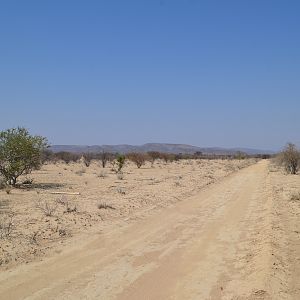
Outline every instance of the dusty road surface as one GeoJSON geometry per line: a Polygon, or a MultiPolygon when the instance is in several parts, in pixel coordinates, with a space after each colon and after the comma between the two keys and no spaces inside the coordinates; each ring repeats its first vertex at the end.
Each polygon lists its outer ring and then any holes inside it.
{"type": "Polygon", "coordinates": [[[272,200],[267,173],[268,162],[262,161],[236,173],[209,187],[192,197],[185,199],[148,217],[130,224],[113,228],[108,232],[91,235],[88,239],[78,240],[77,244],[43,261],[20,266],[0,274],[0,299],[7,299],[138,299],[282,299],[277,282],[272,277],[271,245],[269,245],[269,224],[268,213],[272,206],[272,200]]]}

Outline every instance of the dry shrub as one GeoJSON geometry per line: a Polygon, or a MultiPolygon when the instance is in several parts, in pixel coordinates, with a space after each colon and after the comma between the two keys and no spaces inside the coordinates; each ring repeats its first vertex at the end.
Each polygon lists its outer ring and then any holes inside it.
{"type": "Polygon", "coordinates": [[[83,164],[84,163],[86,167],[89,167],[92,161],[95,157],[95,155],[91,153],[84,153],[82,156],[83,160],[83,164]]]}
{"type": "Polygon", "coordinates": [[[128,154],[127,153],[127,158],[133,162],[133,164],[134,162],[139,169],[142,165],[144,165],[147,159],[147,155],[143,153],[133,152],[128,154]]]}
{"type": "Polygon", "coordinates": [[[159,159],[161,154],[159,153],[161,152],[155,151],[151,151],[147,152],[147,155],[151,162],[151,166],[153,167],[156,160],[159,159]]]}
{"type": "Polygon", "coordinates": [[[56,199],[56,203],[61,205],[65,207],[65,209],[63,213],[70,213],[77,212],[77,208],[76,204],[71,203],[64,194],[63,196],[62,194],[62,196],[56,199]]]}
{"type": "Polygon", "coordinates": [[[300,163],[300,153],[299,151],[294,144],[290,143],[288,143],[284,149],[279,155],[279,161],[284,167],[287,173],[291,174],[295,174],[298,172],[300,163]]]}
{"type": "Polygon", "coordinates": [[[46,216],[53,216],[57,210],[58,204],[57,202],[51,202],[47,200],[45,200],[39,199],[36,204],[36,207],[42,211],[45,215],[46,216]]]}
{"type": "Polygon", "coordinates": [[[102,152],[97,154],[97,158],[100,159],[100,160],[102,164],[102,166],[104,169],[108,161],[110,161],[113,159],[113,155],[112,154],[108,152],[102,151],[102,152]]]}

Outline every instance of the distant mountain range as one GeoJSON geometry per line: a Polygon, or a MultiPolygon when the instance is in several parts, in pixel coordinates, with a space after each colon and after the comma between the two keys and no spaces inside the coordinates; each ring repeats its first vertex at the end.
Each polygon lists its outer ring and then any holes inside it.
{"type": "Polygon", "coordinates": [[[230,148],[210,147],[206,148],[183,144],[154,143],[149,143],[142,145],[129,145],[125,144],[119,145],[95,145],[91,146],[79,145],[54,145],[49,148],[54,152],[65,151],[75,153],[91,152],[95,153],[103,151],[113,153],[120,153],[125,154],[131,152],[142,152],[155,151],[167,153],[180,154],[178,153],[187,154],[193,154],[196,152],[201,152],[204,154],[223,154],[227,155],[229,154],[233,154],[239,151],[252,155],[259,154],[271,154],[275,153],[275,151],[244,148],[230,148]]]}

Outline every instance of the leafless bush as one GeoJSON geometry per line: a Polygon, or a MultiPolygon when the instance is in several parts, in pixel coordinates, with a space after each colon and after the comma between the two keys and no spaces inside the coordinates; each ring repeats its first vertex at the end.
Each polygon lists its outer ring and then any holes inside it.
{"type": "Polygon", "coordinates": [[[284,167],[288,174],[296,174],[299,168],[300,162],[300,153],[299,151],[294,144],[290,143],[288,143],[284,149],[279,155],[279,160],[280,162],[284,167]]]}
{"type": "Polygon", "coordinates": [[[14,225],[13,220],[14,215],[10,215],[4,216],[2,214],[0,221],[0,239],[8,238],[11,234],[13,230],[14,225]]]}
{"type": "Polygon", "coordinates": [[[149,158],[151,162],[152,167],[154,166],[155,160],[159,159],[160,157],[160,153],[156,151],[150,151],[148,152],[147,153],[149,158]]]}
{"type": "Polygon", "coordinates": [[[88,167],[89,167],[92,161],[95,157],[95,155],[91,153],[84,153],[82,157],[83,158],[83,162],[87,168],[88,167]]]}
{"type": "Polygon", "coordinates": [[[108,161],[112,160],[113,156],[111,153],[105,152],[104,151],[102,152],[97,154],[97,156],[100,160],[102,164],[102,166],[104,169],[108,161]]]}
{"type": "Polygon", "coordinates": [[[126,155],[130,161],[131,160],[134,164],[135,163],[138,168],[139,168],[143,165],[144,165],[147,158],[147,155],[143,153],[133,152],[131,153],[129,153],[126,155]]]}
{"type": "Polygon", "coordinates": [[[47,200],[43,200],[39,199],[36,204],[36,207],[42,211],[45,215],[46,216],[53,216],[57,209],[59,203],[51,201],[53,202],[51,202],[47,200]]]}
{"type": "Polygon", "coordinates": [[[171,162],[175,160],[175,156],[176,156],[175,154],[167,153],[160,153],[160,157],[163,161],[164,160],[165,163],[171,162]]]}
{"type": "Polygon", "coordinates": [[[65,207],[64,213],[68,213],[77,212],[77,208],[76,204],[74,204],[70,203],[70,202],[65,195],[62,195],[62,196],[56,199],[56,203],[61,205],[65,207]]]}

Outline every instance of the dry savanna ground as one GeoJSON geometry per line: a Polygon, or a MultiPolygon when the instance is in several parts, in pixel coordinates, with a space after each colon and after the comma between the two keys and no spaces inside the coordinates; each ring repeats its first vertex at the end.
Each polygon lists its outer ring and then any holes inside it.
{"type": "Polygon", "coordinates": [[[109,165],[104,169],[95,161],[88,168],[82,163],[61,163],[44,165],[42,169],[31,174],[33,185],[12,190],[8,195],[5,190],[0,191],[1,242],[0,247],[0,299],[20,299],[28,297],[34,299],[300,299],[300,228],[299,224],[300,206],[300,175],[286,175],[283,170],[267,160],[258,161],[248,160],[184,160],[170,163],[156,162],[153,166],[149,163],[139,169],[133,164],[127,161],[122,175],[114,173],[109,165]],[[56,192],[69,193],[63,195],[56,192]]]}
{"type": "MultiPolygon", "coordinates": [[[[19,189],[12,189],[8,195],[5,190],[0,191],[1,203],[0,201],[1,219],[3,227],[7,227],[12,223],[9,231],[3,229],[0,250],[0,266],[5,268],[12,265],[30,261],[45,254],[47,250],[60,243],[64,243],[67,237],[87,232],[95,225],[100,229],[103,225],[117,219],[128,221],[139,217],[136,213],[146,214],[151,210],[167,206],[180,200],[221,178],[254,162],[246,160],[205,160],[191,161],[187,160],[168,164],[161,162],[156,162],[153,168],[150,163],[138,169],[132,162],[127,162],[121,175],[116,173],[109,164],[106,168],[102,168],[100,163],[94,162],[87,168],[84,162],[67,164],[63,162],[45,165],[39,170],[30,175],[30,179],[33,179],[33,185],[19,189]],[[69,194],[54,194],[57,192],[65,192],[69,194]]],[[[19,180],[25,180],[26,176],[19,180]]]]}

